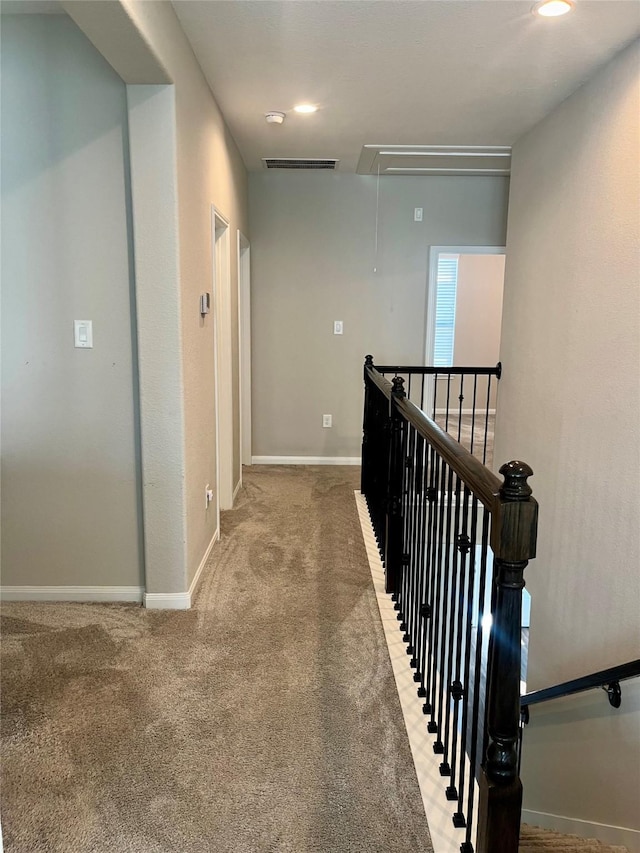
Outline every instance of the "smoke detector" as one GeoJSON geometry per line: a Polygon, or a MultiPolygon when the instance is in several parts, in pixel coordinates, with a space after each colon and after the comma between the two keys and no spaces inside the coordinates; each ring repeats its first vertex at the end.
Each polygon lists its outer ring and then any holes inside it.
{"type": "Polygon", "coordinates": [[[265,114],[265,118],[267,123],[278,124],[283,124],[285,117],[285,112],[273,111],[265,114]]]}

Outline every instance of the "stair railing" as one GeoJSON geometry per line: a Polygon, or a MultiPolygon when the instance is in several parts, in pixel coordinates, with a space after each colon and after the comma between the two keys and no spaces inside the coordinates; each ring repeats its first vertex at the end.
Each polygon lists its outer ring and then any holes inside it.
{"type": "MultiPolygon", "coordinates": [[[[364,370],[365,389],[361,490],[366,498],[385,569],[385,584],[394,601],[414,676],[436,755],[440,755],[445,798],[451,803],[453,825],[465,829],[462,853],[517,853],[523,791],[518,772],[521,604],[525,566],[535,555],[538,508],[526,479],[533,473],[527,464],[515,460],[501,466],[502,481],[406,396],[403,376],[386,379],[367,355],[364,370]]],[[[470,369],[494,376],[498,368],[470,369]]]]}
{"type": "Polygon", "coordinates": [[[524,730],[530,720],[529,707],[556,699],[599,688],[606,692],[610,705],[616,709],[621,707],[622,701],[622,690],[620,682],[635,678],[640,677],[640,658],[632,661],[549,687],[525,694],[521,696],[520,732],[519,737],[519,766],[521,761],[524,730]]]}
{"type": "Polygon", "coordinates": [[[491,460],[497,384],[501,376],[502,367],[500,362],[494,367],[444,367],[422,366],[414,367],[395,365],[376,366],[376,370],[384,376],[403,378],[406,397],[485,464],[489,465],[491,460]]]}

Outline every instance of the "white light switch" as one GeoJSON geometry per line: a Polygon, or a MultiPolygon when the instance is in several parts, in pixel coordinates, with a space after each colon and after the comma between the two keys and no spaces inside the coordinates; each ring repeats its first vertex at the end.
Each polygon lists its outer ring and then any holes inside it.
{"type": "Polygon", "coordinates": [[[422,222],[423,220],[423,208],[419,207],[415,207],[417,208],[414,208],[414,221],[418,222],[422,222]]]}
{"type": "Polygon", "coordinates": [[[334,321],[334,335],[342,335],[343,333],[343,321],[339,320],[335,320],[337,321],[334,321]]]}
{"type": "Polygon", "coordinates": [[[76,348],[93,348],[92,321],[86,320],[74,320],[74,343],[76,348]]]}

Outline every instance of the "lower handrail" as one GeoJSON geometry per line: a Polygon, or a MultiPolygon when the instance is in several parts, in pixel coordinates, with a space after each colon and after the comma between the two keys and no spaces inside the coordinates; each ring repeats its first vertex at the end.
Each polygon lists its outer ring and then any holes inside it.
{"type": "Polygon", "coordinates": [[[613,707],[620,707],[621,701],[621,691],[619,685],[621,681],[640,676],[640,658],[627,663],[603,670],[547,688],[526,694],[521,697],[521,709],[525,713],[529,706],[542,703],[551,700],[597,688],[602,688],[607,691],[610,703],[613,707]]]}

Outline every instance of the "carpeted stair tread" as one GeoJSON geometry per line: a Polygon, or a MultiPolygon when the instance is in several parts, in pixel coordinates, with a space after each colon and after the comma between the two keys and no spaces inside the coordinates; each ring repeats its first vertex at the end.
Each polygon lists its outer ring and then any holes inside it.
{"type": "Polygon", "coordinates": [[[619,846],[610,846],[592,838],[588,839],[573,835],[568,835],[524,824],[521,826],[519,853],[543,853],[543,851],[562,851],[562,853],[628,853],[626,848],[619,846]]]}

